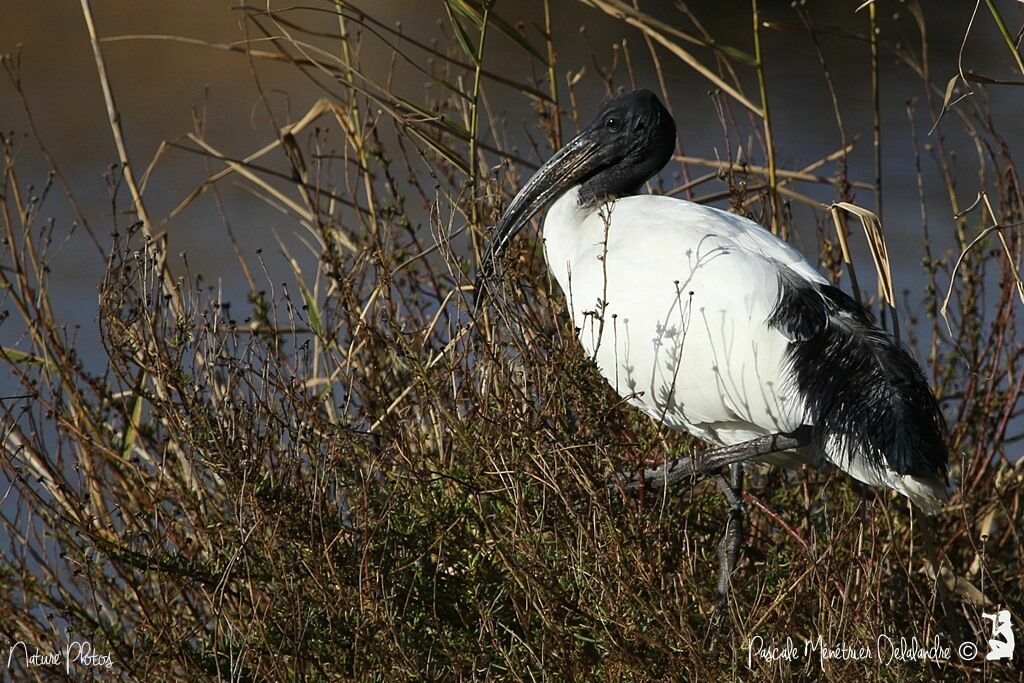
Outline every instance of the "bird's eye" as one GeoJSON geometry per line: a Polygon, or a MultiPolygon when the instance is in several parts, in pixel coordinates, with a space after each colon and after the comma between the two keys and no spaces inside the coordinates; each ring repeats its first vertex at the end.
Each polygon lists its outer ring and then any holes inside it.
{"type": "Polygon", "coordinates": [[[619,118],[613,116],[607,118],[605,122],[606,129],[612,132],[617,132],[620,128],[621,124],[619,118]]]}

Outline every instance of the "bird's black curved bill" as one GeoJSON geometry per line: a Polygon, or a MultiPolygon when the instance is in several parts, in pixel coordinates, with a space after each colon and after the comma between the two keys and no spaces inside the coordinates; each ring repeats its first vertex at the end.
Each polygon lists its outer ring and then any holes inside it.
{"type": "Polygon", "coordinates": [[[599,141],[593,138],[589,127],[562,148],[540,168],[520,191],[498,221],[491,241],[479,265],[475,279],[476,305],[478,309],[485,295],[487,280],[493,275],[495,258],[499,256],[530,219],[536,213],[572,187],[578,184],[602,165],[599,141]]]}

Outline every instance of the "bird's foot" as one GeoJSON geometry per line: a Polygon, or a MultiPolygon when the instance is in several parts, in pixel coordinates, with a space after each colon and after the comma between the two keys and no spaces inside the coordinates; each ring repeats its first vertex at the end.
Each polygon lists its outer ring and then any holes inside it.
{"type": "Polygon", "coordinates": [[[732,575],[737,563],[741,546],[744,511],[744,507],[741,496],[742,488],[742,465],[731,465],[731,481],[727,481],[723,475],[716,475],[715,479],[730,504],[723,535],[717,546],[717,553],[719,564],[717,591],[716,618],[721,618],[727,607],[732,575]]]}

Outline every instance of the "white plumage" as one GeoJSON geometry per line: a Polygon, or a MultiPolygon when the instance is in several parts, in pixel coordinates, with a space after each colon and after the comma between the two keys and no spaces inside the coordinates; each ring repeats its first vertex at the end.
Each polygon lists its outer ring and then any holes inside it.
{"type": "MultiPolygon", "coordinates": [[[[793,338],[768,324],[780,298],[779,269],[785,267],[811,283],[829,283],[797,250],[746,218],[711,207],[665,196],[637,195],[581,207],[577,186],[552,203],[543,224],[545,258],[564,295],[582,344],[616,392],[652,418],[714,444],[731,445],[775,433],[789,433],[813,421],[795,384],[786,355],[793,338]],[[643,226],[643,238],[637,238],[636,226],[643,226]]],[[[932,513],[937,501],[947,498],[942,482],[877,470],[833,446],[820,455],[862,482],[898,490],[932,513]]],[[[769,455],[765,461],[790,465],[814,461],[812,452],[769,455]]]]}
{"type": "Polygon", "coordinates": [[[652,418],[718,445],[731,445],[765,436],[811,430],[811,443],[804,451],[775,454],[765,460],[787,464],[827,460],[861,481],[898,490],[932,513],[947,499],[944,421],[920,368],[898,342],[873,326],[863,308],[828,282],[800,253],[749,219],[668,196],[638,195],[641,186],[669,161],[675,142],[675,123],[654,94],[643,90],[612,99],[589,126],[559,151],[528,182],[503,214],[481,268],[481,284],[491,270],[494,259],[537,211],[550,206],[543,228],[546,259],[564,294],[584,348],[616,391],[652,418]]]}
{"type": "Polygon", "coordinates": [[[545,257],[565,296],[582,344],[617,392],[653,418],[716,444],[733,444],[771,433],[792,432],[801,425],[803,409],[785,373],[784,358],[790,340],[765,325],[778,299],[778,263],[805,264],[800,256],[781,241],[758,241],[763,229],[737,216],[681,200],[656,196],[630,196],[595,207],[580,207],[575,189],[555,202],[544,221],[545,257]],[[637,240],[629,226],[642,223],[645,237],[637,240]]]}

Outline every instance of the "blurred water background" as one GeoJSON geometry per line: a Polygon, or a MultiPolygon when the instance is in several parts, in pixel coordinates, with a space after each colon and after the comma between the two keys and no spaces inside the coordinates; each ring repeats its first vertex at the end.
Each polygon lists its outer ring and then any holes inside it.
{"type": "MultiPolygon", "coordinates": [[[[247,57],[194,44],[150,39],[107,41],[104,50],[134,165],[141,173],[164,141],[177,139],[203,121],[205,136],[227,155],[241,158],[275,139],[273,110],[277,125],[300,118],[323,93],[286,65],[258,64],[262,99],[247,57]]],[[[91,229],[101,240],[132,217],[112,214],[110,168],[116,157],[88,38],[77,2],[62,2],[6,4],[0,24],[0,52],[18,54],[21,86],[42,139],[73,187],[91,229]]],[[[300,227],[232,180],[220,183],[225,217],[209,193],[160,227],[168,232],[173,268],[181,269],[182,259],[240,308],[248,290],[223,226],[226,217],[249,256],[263,249],[272,277],[288,273],[274,234],[287,241],[300,227]]],[[[789,2],[762,2],[762,19],[777,28],[763,33],[779,167],[793,169],[835,151],[838,139],[832,103],[807,32],[784,29],[798,22],[789,2]]],[[[883,51],[881,77],[884,219],[898,287],[913,311],[925,281],[920,265],[921,215],[907,105],[915,101],[917,133],[925,146],[933,124],[918,77],[883,51]]],[[[574,90],[585,119],[606,95],[598,67],[614,61],[612,46],[626,44],[636,83],[658,90],[658,81],[641,34],[580,3],[559,1],[551,4],[554,32],[575,37],[557,44],[559,78],[579,75],[574,90]]],[[[95,12],[100,36],[177,36],[223,44],[238,44],[246,35],[241,11],[234,2],[133,0],[96,3],[95,12]]],[[[56,222],[56,237],[71,236],[53,265],[51,293],[58,317],[76,325],[81,355],[91,368],[102,361],[96,328],[96,290],[104,265],[103,256],[78,229],[68,203],[53,191],[43,213],[56,222]]],[[[941,88],[956,71],[960,49],[968,69],[995,77],[1013,74],[1013,65],[988,16],[980,14],[966,43],[963,38],[976,4],[968,2],[928,3],[928,41],[933,79],[941,88]]],[[[865,43],[828,34],[821,36],[822,49],[838,88],[848,136],[859,136],[850,158],[850,178],[870,182],[874,180],[870,66],[865,43]]],[[[730,156],[707,81],[680,61],[663,54],[664,73],[686,154],[710,158],[730,156]]],[[[151,214],[162,218],[209,175],[208,161],[194,153],[171,148],[154,167],[145,194],[151,214]]],[[[441,2],[381,0],[360,8],[408,36],[455,51],[441,2]]],[[[43,185],[49,166],[25,136],[29,124],[12,80],[0,77],[0,126],[18,139],[21,181],[43,185]]],[[[686,3],[717,41],[750,51],[750,4],[734,0],[686,3]]],[[[414,102],[438,95],[423,75],[393,60],[391,49],[366,34],[360,56],[366,71],[384,80],[390,71],[394,89],[414,102]]],[[[492,83],[487,89],[489,107],[503,115],[507,133],[527,157],[539,162],[548,151],[529,147],[526,132],[536,126],[534,109],[522,94],[492,83]]],[[[953,248],[951,209],[936,166],[925,159],[923,179],[928,216],[939,252],[953,248]]],[[[972,96],[990,98],[996,128],[1011,140],[1024,138],[1021,88],[993,87],[972,96]]],[[[813,2],[803,5],[817,24],[865,33],[868,13],[855,11],[859,2],[813,2]]],[[[521,3],[498,2],[494,10],[542,46],[543,4],[535,0],[521,3]]],[[[521,80],[527,68],[543,76],[504,35],[487,42],[487,64],[521,80]]],[[[962,207],[972,204],[978,190],[974,144],[952,132],[947,143],[964,158],[957,189],[962,207]]],[[[894,43],[917,33],[903,3],[878,2],[881,38],[894,43]]],[[[799,232],[795,239],[805,253],[814,254],[815,215],[796,206],[799,232]]],[[[647,2],[641,8],[669,24],[683,22],[683,14],[671,3],[647,2]]],[[[335,32],[338,22],[329,12],[307,12],[301,18],[309,26],[335,32]]],[[[18,346],[17,330],[10,324],[0,330],[4,345],[18,346]]],[[[862,189],[855,200],[873,210],[876,198],[862,189]]],[[[824,202],[835,199],[829,187],[809,191],[824,202]]],[[[1003,2],[1010,17],[1020,20],[1019,3],[1003,2]]],[[[858,248],[858,259],[870,273],[865,249],[858,248]]],[[[620,51],[618,84],[626,82],[620,51]]],[[[123,207],[128,190],[118,187],[123,207]]]]}

